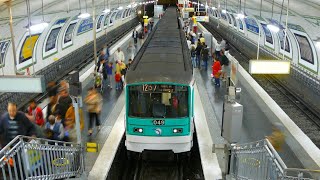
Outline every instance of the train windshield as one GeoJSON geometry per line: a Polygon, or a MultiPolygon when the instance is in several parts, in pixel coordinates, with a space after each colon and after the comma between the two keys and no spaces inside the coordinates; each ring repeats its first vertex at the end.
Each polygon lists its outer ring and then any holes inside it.
{"type": "Polygon", "coordinates": [[[142,85],[134,86],[129,86],[128,92],[129,102],[129,111],[128,115],[131,117],[156,118],[179,118],[188,116],[188,86],[169,85],[149,84],[142,85]]]}

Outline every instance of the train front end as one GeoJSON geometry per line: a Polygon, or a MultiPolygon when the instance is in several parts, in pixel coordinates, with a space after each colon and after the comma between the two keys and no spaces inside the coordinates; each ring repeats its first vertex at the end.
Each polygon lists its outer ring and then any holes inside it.
{"type": "Polygon", "coordinates": [[[193,116],[193,87],[189,85],[185,85],[168,83],[141,83],[137,84],[126,85],[126,113],[125,117],[126,133],[126,139],[125,143],[128,151],[141,152],[145,150],[172,150],[174,153],[189,152],[193,145],[193,135],[194,129],[193,116]]]}

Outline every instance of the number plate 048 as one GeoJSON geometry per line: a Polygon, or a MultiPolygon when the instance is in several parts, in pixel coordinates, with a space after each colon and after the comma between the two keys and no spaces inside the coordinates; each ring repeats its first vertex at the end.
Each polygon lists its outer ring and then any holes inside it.
{"type": "Polygon", "coordinates": [[[153,124],[156,125],[165,125],[165,120],[153,120],[153,124]]]}

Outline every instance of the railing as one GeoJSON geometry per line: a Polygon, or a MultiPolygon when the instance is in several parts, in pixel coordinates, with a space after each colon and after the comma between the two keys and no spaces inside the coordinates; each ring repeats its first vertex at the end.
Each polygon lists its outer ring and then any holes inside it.
{"type": "Polygon", "coordinates": [[[231,145],[230,173],[231,177],[237,179],[264,179],[277,180],[281,179],[286,180],[310,180],[316,178],[320,178],[320,171],[314,170],[287,168],[287,167],[282,160],[269,141],[266,139],[255,142],[239,145],[231,145]]]}
{"type": "Polygon", "coordinates": [[[57,179],[75,177],[81,175],[84,171],[84,161],[83,152],[81,146],[73,143],[49,140],[45,139],[22,136],[18,136],[0,151],[0,179],[18,180],[26,179],[30,180],[35,179],[57,179]]]}

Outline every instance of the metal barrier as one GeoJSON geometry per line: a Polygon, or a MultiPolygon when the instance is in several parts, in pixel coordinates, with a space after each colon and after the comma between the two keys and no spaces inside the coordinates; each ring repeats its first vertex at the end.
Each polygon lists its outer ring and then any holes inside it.
{"type": "Polygon", "coordinates": [[[20,180],[25,179],[59,179],[64,178],[77,177],[84,172],[84,160],[82,146],[73,143],[49,140],[45,139],[22,136],[18,136],[0,151],[0,179],[7,179],[11,180],[18,179],[20,180]]]}
{"type": "Polygon", "coordinates": [[[310,180],[316,178],[320,178],[320,171],[316,170],[296,169],[287,167],[282,160],[271,144],[267,139],[245,144],[238,145],[231,145],[230,174],[232,178],[239,179],[264,179],[277,180],[281,179],[286,180],[310,180]]]}

